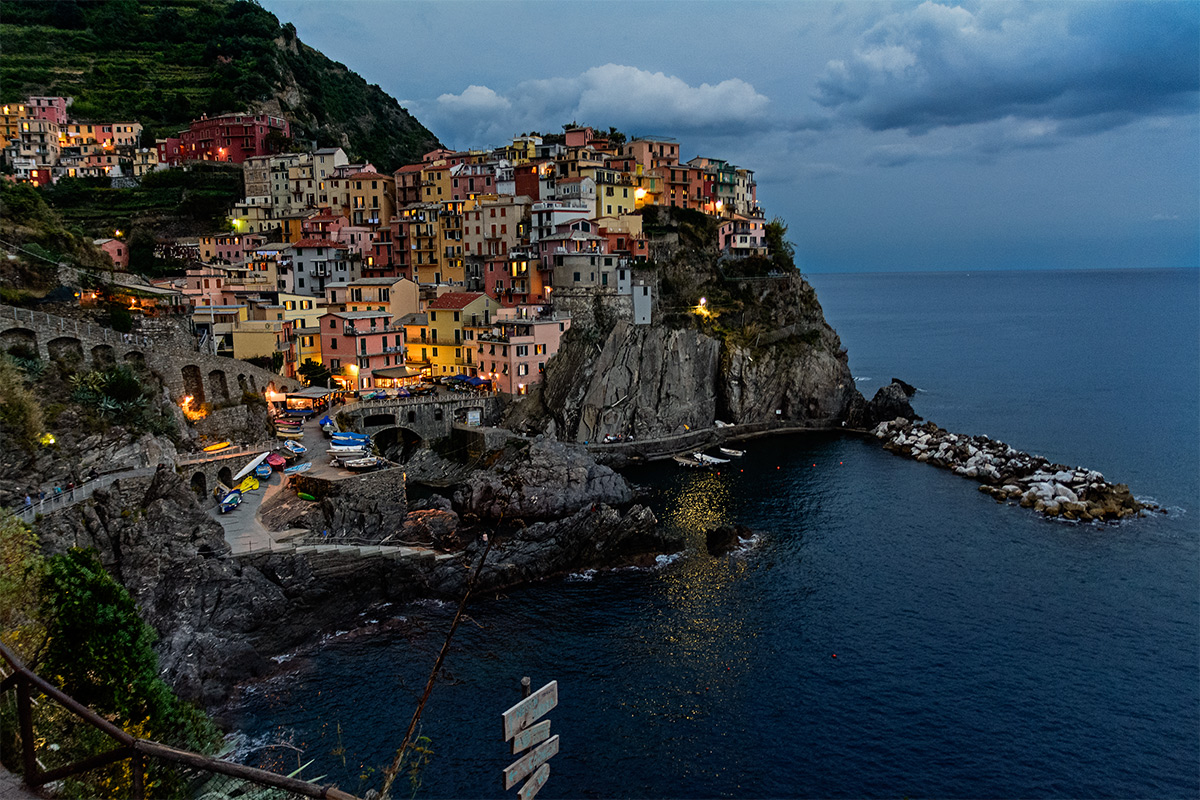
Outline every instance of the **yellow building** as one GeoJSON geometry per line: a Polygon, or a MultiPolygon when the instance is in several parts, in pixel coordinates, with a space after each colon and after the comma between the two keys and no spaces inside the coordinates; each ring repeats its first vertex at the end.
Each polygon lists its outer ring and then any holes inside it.
{"type": "Polygon", "coordinates": [[[348,180],[349,190],[350,221],[352,225],[368,227],[373,230],[387,227],[395,213],[395,179],[389,175],[372,172],[363,172],[352,175],[348,180]]]}
{"type": "Polygon", "coordinates": [[[375,310],[386,311],[392,314],[394,320],[419,311],[419,287],[415,282],[404,278],[388,277],[359,279],[346,285],[346,301],[342,305],[346,311],[362,311],[375,310]]]}
{"type": "Polygon", "coordinates": [[[0,148],[6,147],[10,141],[19,138],[20,129],[18,123],[21,119],[25,119],[27,114],[26,105],[14,103],[0,106],[0,148]]]}
{"type": "Polygon", "coordinates": [[[457,374],[478,376],[478,366],[473,354],[474,344],[473,332],[465,329],[489,325],[495,317],[500,304],[485,294],[474,292],[448,292],[430,301],[425,312],[428,318],[428,342],[430,371],[433,376],[445,376],[457,374]]]}
{"type": "Polygon", "coordinates": [[[432,203],[441,202],[450,200],[452,186],[451,182],[450,167],[443,162],[423,168],[421,172],[421,202],[432,203]]]}
{"type": "Polygon", "coordinates": [[[275,319],[245,320],[238,322],[232,331],[232,341],[233,357],[240,360],[262,357],[270,358],[278,350],[282,351],[286,343],[283,333],[284,321],[275,319]]]}
{"type": "Polygon", "coordinates": [[[315,327],[319,317],[327,313],[327,309],[312,296],[279,292],[277,302],[284,307],[284,320],[296,321],[297,326],[315,327]]]}

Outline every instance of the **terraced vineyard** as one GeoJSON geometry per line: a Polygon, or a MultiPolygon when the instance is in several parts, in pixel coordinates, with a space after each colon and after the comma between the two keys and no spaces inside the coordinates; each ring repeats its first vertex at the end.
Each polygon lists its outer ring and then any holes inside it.
{"type": "Polygon", "coordinates": [[[347,147],[352,157],[370,159],[380,170],[392,170],[438,145],[438,139],[378,87],[299,41],[291,24],[282,25],[273,14],[246,0],[109,0],[100,4],[71,0],[0,0],[0,37],[5,55],[0,61],[0,101],[18,101],[30,94],[74,96],[71,115],[78,120],[139,120],[145,127],[147,140],[173,134],[203,113],[261,110],[289,117],[297,139],[347,147]]]}

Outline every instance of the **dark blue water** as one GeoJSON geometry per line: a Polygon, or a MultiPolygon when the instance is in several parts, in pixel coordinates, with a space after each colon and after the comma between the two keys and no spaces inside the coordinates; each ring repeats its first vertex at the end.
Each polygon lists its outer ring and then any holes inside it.
{"type": "MultiPolygon", "coordinates": [[[[512,760],[499,740],[499,713],[517,699],[519,677],[559,681],[561,705],[548,716],[562,741],[544,797],[857,797],[868,796],[1195,797],[1200,791],[1200,344],[1200,289],[1195,271],[813,276],[826,313],[851,353],[851,366],[866,395],[895,375],[921,387],[917,409],[949,429],[990,435],[1057,460],[1096,468],[1173,509],[1169,515],[1104,526],[1051,522],[983,496],[969,480],[887,454],[868,441],[821,437],[752,441],[742,462],[718,475],[646,468],[629,476],[652,487],[659,519],[686,532],[691,552],[664,568],[553,581],[475,602],[425,712],[423,731],[435,751],[419,796],[500,796],[500,769],[512,760]],[[716,560],[698,552],[703,527],[734,520],[760,531],[756,547],[716,560]]],[[[317,760],[305,774],[326,774],[351,791],[372,786],[401,738],[453,610],[416,603],[374,615],[406,620],[396,631],[337,638],[250,694],[240,726],[259,742],[281,737],[317,760]]],[[[264,764],[295,767],[294,751],[262,750],[264,764]]]]}

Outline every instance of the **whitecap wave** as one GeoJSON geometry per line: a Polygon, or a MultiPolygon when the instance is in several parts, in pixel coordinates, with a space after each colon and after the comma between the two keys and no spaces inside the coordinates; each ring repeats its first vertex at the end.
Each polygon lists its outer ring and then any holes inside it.
{"type": "Polygon", "coordinates": [[[589,569],[581,572],[568,574],[566,580],[571,582],[578,581],[593,581],[597,572],[595,569],[589,569]]]}
{"type": "Polygon", "coordinates": [[[858,376],[854,377],[854,382],[863,382],[872,380],[872,378],[864,376],[858,376]]]}

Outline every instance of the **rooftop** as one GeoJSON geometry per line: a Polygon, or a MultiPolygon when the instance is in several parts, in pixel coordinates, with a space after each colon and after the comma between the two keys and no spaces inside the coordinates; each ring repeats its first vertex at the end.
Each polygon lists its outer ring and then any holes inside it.
{"type": "Polygon", "coordinates": [[[486,294],[475,292],[450,292],[437,297],[428,304],[427,309],[432,310],[460,310],[481,297],[486,297],[486,294]]]}

